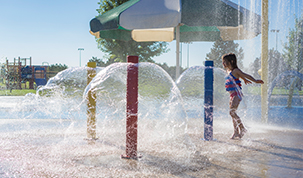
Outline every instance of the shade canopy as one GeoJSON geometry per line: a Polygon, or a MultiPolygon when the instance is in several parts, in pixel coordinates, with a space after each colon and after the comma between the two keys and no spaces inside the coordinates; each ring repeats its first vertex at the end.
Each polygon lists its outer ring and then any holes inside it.
{"type": "Polygon", "coordinates": [[[229,40],[237,40],[253,38],[261,32],[260,22],[262,21],[260,16],[228,0],[168,0],[131,0],[91,20],[90,25],[91,33],[98,37],[106,39],[115,39],[127,41],[133,39],[136,41],[172,41],[175,37],[175,28],[179,24],[183,24],[180,28],[180,42],[201,41],[214,41],[221,38],[226,41],[229,40]]]}
{"type": "Polygon", "coordinates": [[[94,18],[90,22],[90,33],[98,38],[123,40],[128,41],[132,39],[139,42],[150,41],[163,41],[170,42],[176,38],[176,79],[179,75],[179,42],[208,41],[215,41],[221,39],[225,41],[234,40],[250,39],[261,33],[261,16],[250,11],[228,0],[131,0],[94,18]]]}

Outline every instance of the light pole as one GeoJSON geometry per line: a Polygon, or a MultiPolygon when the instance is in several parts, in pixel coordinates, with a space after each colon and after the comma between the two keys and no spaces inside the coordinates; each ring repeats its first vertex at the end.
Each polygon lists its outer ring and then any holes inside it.
{"type": "Polygon", "coordinates": [[[79,52],[79,65],[81,68],[81,51],[85,49],[83,48],[78,48],[79,52]]]}
{"type": "Polygon", "coordinates": [[[280,30],[276,29],[273,29],[270,31],[276,33],[276,50],[278,50],[277,46],[278,38],[278,34],[280,30]]]}

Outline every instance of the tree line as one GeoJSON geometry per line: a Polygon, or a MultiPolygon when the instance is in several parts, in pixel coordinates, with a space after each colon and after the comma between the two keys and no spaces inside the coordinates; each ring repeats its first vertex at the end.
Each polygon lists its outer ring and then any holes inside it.
{"type": "MultiPolygon", "coordinates": [[[[268,58],[269,68],[269,82],[272,82],[277,76],[283,72],[288,70],[292,70],[297,71],[302,73],[303,67],[303,13],[300,18],[295,18],[295,25],[293,29],[290,29],[289,33],[287,37],[288,42],[283,43],[283,52],[281,53],[276,50],[272,49],[269,50],[268,58]]],[[[261,67],[261,57],[255,59],[253,63],[250,64],[249,68],[252,73],[256,78],[258,75],[258,71],[261,67]]],[[[284,81],[279,82],[280,87],[288,87],[292,81],[291,76],[281,79],[284,81]]],[[[303,81],[299,80],[296,85],[296,86],[301,92],[302,88],[302,83],[303,81]]]]}

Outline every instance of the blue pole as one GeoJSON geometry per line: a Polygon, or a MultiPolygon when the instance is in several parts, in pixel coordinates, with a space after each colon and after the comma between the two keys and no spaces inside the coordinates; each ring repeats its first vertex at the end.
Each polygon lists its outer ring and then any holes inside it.
{"type": "Polygon", "coordinates": [[[204,138],[206,141],[210,141],[213,140],[213,83],[214,79],[213,70],[213,61],[205,61],[205,65],[204,82],[204,138]]]}

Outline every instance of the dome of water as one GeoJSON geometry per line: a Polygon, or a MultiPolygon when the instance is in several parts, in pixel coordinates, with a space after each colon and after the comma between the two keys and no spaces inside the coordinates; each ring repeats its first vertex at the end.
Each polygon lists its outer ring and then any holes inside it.
{"type": "MultiPolygon", "coordinates": [[[[74,68],[69,68],[60,72],[55,76],[49,79],[46,85],[38,89],[37,92],[40,95],[45,95],[60,94],[68,96],[80,96],[82,95],[84,90],[87,85],[87,71],[88,67],[72,67],[74,68]]],[[[96,73],[100,72],[103,68],[104,67],[95,67],[96,73]]]]}
{"type": "MultiPolygon", "coordinates": [[[[17,144],[14,159],[20,156],[19,162],[29,162],[25,165],[12,165],[8,162],[3,162],[4,170],[15,174],[14,170],[21,166],[23,170],[21,174],[41,177],[40,171],[47,167],[49,172],[61,172],[63,177],[87,175],[98,175],[98,172],[73,172],[81,167],[95,167],[99,170],[110,168],[118,172],[105,171],[103,175],[125,175],[124,171],[120,172],[119,168],[133,174],[132,169],[140,169],[144,175],[151,175],[155,173],[166,174],[162,169],[169,166],[169,171],[180,172],[195,169],[203,169],[208,162],[207,158],[198,156],[202,161],[202,165],[194,161],[190,155],[196,150],[187,133],[187,119],[180,92],[171,78],[164,70],[155,64],[147,63],[139,63],[138,132],[138,153],[143,155],[136,168],[128,162],[119,158],[120,154],[125,154],[126,130],[126,87],[127,63],[115,63],[101,70],[85,89],[83,95],[83,99],[69,95],[63,90],[44,95],[27,94],[13,112],[18,114],[14,120],[10,115],[6,123],[6,133],[2,136],[9,141],[2,144],[12,144],[8,138],[17,138],[13,140],[17,144]],[[86,98],[88,91],[96,92],[97,102],[97,125],[96,132],[99,139],[93,143],[85,141],[87,128],[86,122],[87,112],[86,98]],[[31,168],[39,170],[33,174],[29,172],[31,168]],[[37,160],[49,160],[40,162],[37,160]],[[66,171],[68,169],[74,171],[66,171]]],[[[56,177],[56,174],[48,173],[47,175],[56,177]]],[[[81,89],[80,85],[76,85],[76,89],[81,89]]],[[[56,81],[65,81],[60,79],[56,81]]]]}
{"type": "MultiPolygon", "coordinates": [[[[182,74],[176,82],[184,100],[186,110],[188,114],[188,117],[193,118],[201,118],[205,116],[203,116],[204,110],[204,76],[205,66],[193,66],[188,69],[184,72],[182,74]]],[[[214,68],[214,78],[213,89],[214,89],[213,93],[214,97],[213,100],[215,112],[216,113],[220,112],[220,110],[228,109],[229,98],[229,94],[225,90],[225,78],[227,74],[223,69],[214,68]]]]}
{"type": "MultiPolygon", "coordinates": [[[[60,72],[55,76],[49,79],[46,85],[41,87],[37,90],[36,94],[27,94],[17,107],[15,107],[13,113],[18,113],[7,117],[11,117],[34,119],[63,119],[80,118],[84,118],[86,113],[85,110],[85,106],[81,105],[80,104],[82,100],[83,91],[87,85],[87,71],[88,67],[77,67],[73,68],[69,68],[65,70],[60,72]]],[[[101,71],[103,68],[97,66],[96,71],[97,72],[101,71]]]]}
{"type": "MultiPolygon", "coordinates": [[[[182,100],[180,92],[171,78],[163,69],[156,65],[151,63],[139,63],[138,85],[138,150],[146,154],[151,152],[181,155],[187,154],[190,150],[188,146],[190,142],[186,135],[186,130],[187,120],[185,111],[183,107],[182,100]]],[[[103,142],[119,145],[124,145],[125,141],[126,123],[126,88],[127,66],[130,64],[124,63],[116,63],[107,67],[97,74],[85,90],[84,95],[84,99],[89,91],[96,92],[97,102],[96,108],[97,112],[97,134],[103,142]]]]}

